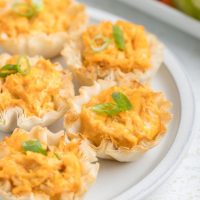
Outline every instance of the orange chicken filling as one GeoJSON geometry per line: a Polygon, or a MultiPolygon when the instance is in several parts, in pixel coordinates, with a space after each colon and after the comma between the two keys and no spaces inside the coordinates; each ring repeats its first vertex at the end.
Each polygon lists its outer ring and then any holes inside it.
{"type": "MultiPolygon", "coordinates": [[[[146,71],[151,65],[151,58],[150,45],[148,41],[148,37],[145,31],[143,26],[141,26],[127,22],[123,21],[117,21],[115,25],[117,25],[122,31],[125,43],[125,49],[121,50],[117,48],[113,35],[113,24],[110,22],[102,22],[98,25],[92,25],[88,28],[86,32],[83,33],[82,38],[84,47],[82,56],[83,62],[84,67],[90,68],[91,67],[99,66],[106,69],[114,69],[118,68],[125,72],[130,72],[136,70],[146,71]],[[104,37],[109,39],[109,43],[107,47],[101,51],[95,53],[91,47],[91,43],[94,38],[99,34],[104,37]]],[[[103,42],[100,38],[97,42],[98,44],[103,42]]]]}
{"type": "Polygon", "coordinates": [[[157,103],[157,98],[159,98],[160,93],[154,92],[142,86],[135,88],[119,87],[115,86],[105,90],[100,93],[99,95],[92,97],[90,101],[82,106],[81,117],[81,132],[83,136],[89,139],[95,146],[99,146],[102,140],[106,139],[111,140],[116,148],[121,148],[119,147],[130,149],[137,145],[142,139],[149,140],[154,140],[157,135],[161,133],[165,132],[165,128],[161,121],[161,116],[162,114],[157,103]],[[121,112],[117,115],[110,117],[106,115],[97,113],[92,110],[92,106],[103,103],[114,102],[111,96],[113,92],[122,92],[128,98],[132,105],[132,109],[127,111],[121,112]]]}
{"type": "MultiPolygon", "coordinates": [[[[15,37],[20,34],[24,34],[24,35],[32,33],[45,33],[49,34],[59,32],[65,32],[70,29],[70,27],[73,23],[73,26],[78,27],[82,24],[82,20],[84,20],[85,16],[85,7],[79,4],[75,4],[74,0],[55,0],[51,1],[47,0],[43,0],[44,5],[42,11],[38,12],[36,16],[29,18],[22,16],[17,15],[12,9],[12,4],[10,10],[5,7],[10,3],[5,3],[5,0],[0,0],[0,9],[3,9],[3,4],[6,10],[5,12],[0,11],[0,35],[5,34],[9,37],[15,37]],[[84,16],[80,19],[80,14],[84,16]]],[[[31,0],[22,0],[21,2],[25,3],[30,4],[31,0]]]]}
{"type": "Polygon", "coordinates": [[[9,183],[12,194],[18,196],[24,195],[32,193],[37,194],[45,194],[49,196],[51,200],[56,200],[60,199],[62,193],[66,193],[75,192],[80,189],[80,181],[82,170],[80,159],[81,154],[79,151],[79,147],[80,141],[74,141],[68,144],[66,144],[63,137],[60,141],[56,146],[48,146],[42,143],[43,148],[47,150],[47,154],[46,156],[39,153],[29,151],[25,152],[22,146],[24,141],[36,139],[34,138],[30,138],[29,134],[23,130],[17,129],[11,136],[4,139],[0,144],[1,155],[0,156],[0,182],[2,185],[7,182],[9,183]]]}
{"type": "MultiPolygon", "coordinates": [[[[44,59],[40,59],[34,66],[32,66],[30,71],[27,75],[23,75],[19,73],[12,74],[1,80],[0,87],[0,110],[1,112],[7,109],[14,107],[21,107],[24,111],[26,115],[30,116],[34,115],[39,117],[43,116],[46,112],[57,110],[59,105],[57,105],[60,91],[62,87],[63,78],[62,75],[62,71],[58,71],[55,64],[53,64],[49,61],[44,59]]],[[[18,60],[18,56],[12,56],[7,62],[7,64],[16,64],[17,60],[18,60]]]]}

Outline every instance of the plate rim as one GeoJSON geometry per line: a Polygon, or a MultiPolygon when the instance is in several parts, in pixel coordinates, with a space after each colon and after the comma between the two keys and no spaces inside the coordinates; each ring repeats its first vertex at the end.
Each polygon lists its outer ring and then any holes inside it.
{"type": "MultiPolygon", "coordinates": [[[[193,90],[188,77],[182,68],[183,64],[177,59],[174,53],[165,46],[165,54],[164,63],[166,64],[166,68],[170,73],[176,85],[177,89],[179,93],[181,105],[180,104],[181,109],[180,120],[178,129],[176,137],[174,141],[169,150],[165,156],[160,162],[146,177],[130,188],[124,192],[113,198],[113,200],[130,200],[128,199],[140,200],[152,192],[168,178],[174,171],[180,163],[188,149],[194,136],[197,112],[195,99],[193,90]],[[190,101],[190,112],[183,106],[190,101]],[[177,146],[179,146],[179,150],[177,152],[177,146]],[[169,63],[173,63],[172,67],[169,63]],[[179,74],[176,78],[175,74],[179,74]],[[171,154],[176,156],[172,157],[171,154]],[[156,175],[157,178],[155,178],[155,173],[156,175]],[[181,131],[186,130],[188,131],[181,131]]],[[[97,20],[106,20],[115,21],[119,19],[127,20],[126,19],[109,13],[100,9],[95,8],[89,6],[87,9],[90,16],[97,20]]]]}

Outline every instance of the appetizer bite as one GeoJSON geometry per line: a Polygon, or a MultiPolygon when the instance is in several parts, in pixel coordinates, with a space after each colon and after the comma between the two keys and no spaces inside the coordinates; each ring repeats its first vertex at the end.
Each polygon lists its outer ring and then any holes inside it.
{"type": "Polygon", "coordinates": [[[77,200],[81,199],[88,188],[96,178],[99,166],[96,162],[97,161],[95,152],[89,147],[86,141],[75,139],[69,141],[67,137],[62,131],[58,133],[54,134],[49,131],[46,128],[36,127],[29,132],[22,129],[16,129],[10,137],[6,137],[0,144],[0,198],[6,200],[66,200],[77,200]]]}
{"type": "Polygon", "coordinates": [[[67,65],[71,68],[75,75],[82,85],[91,85],[95,80],[109,78],[116,80],[120,79],[124,77],[131,79],[137,79],[140,81],[147,81],[156,73],[163,60],[163,46],[153,35],[145,31],[143,26],[124,21],[118,21],[114,23],[106,21],[95,25],[90,25],[85,32],[83,32],[80,40],[71,40],[70,43],[67,43],[62,53],[65,58],[67,65]]]}
{"type": "Polygon", "coordinates": [[[85,6],[73,0],[58,0],[54,1],[44,0],[18,0],[14,1],[0,0],[0,47],[5,51],[9,53],[16,54],[26,54],[30,56],[39,55],[43,56],[47,58],[51,58],[59,55],[63,48],[63,44],[66,43],[70,35],[78,35],[85,29],[87,22],[87,16],[85,6]]]}
{"type": "Polygon", "coordinates": [[[0,57],[0,130],[6,132],[10,131],[17,127],[17,126],[25,129],[30,130],[33,126],[38,125],[47,126],[63,116],[68,108],[68,101],[74,94],[73,84],[71,79],[71,73],[63,69],[59,63],[53,63],[41,57],[34,57],[30,58],[25,56],[11,56],[7,54],[2,54],[0,57]]]}
{"type": "MultiPolygon", "coordinates": [[[[144,86],[134,80],[128,84],[120,84],[120,85],[113,81],[100,80],[93,85],[94,86],[80,88],[80,96],[74,97],[71,103],[71,110],[68,110],[65,116],[65,128],[68,133],[79,133],[82,137],[88,139],[91,145],[96,151],[98,157],[108,159],[114,159],[123,162],[134,161],[139,156],[149,149],[156,145],[167,131],[167,124],[171,117],[169,110],[171,104],[164,96],[162,92],[156,92],[145,86],[144,86]]],[[[126,83],[122,81],[121,83],[126,83]]]]}

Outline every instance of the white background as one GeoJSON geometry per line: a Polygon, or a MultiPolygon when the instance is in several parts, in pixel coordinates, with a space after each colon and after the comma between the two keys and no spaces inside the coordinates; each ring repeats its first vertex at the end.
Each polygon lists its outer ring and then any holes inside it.
{"type": "Polygon", "coordinates": [[[130,6],[126,5],[115,0],[80,0],[91,6],[105,10],[128,19],[128,20],[145,25],[147,29],[158,36],[169,48],[177,57],[181,62],[184,70],[188,76],[192,84],[195,95],[197,115],[195,134],[190,149],[177,169],[168,180],[148,197],[144,200],[200,200],[200,40],[194,38],[182,32],[177,29],[172,27],[138,11],[130,6]]]}

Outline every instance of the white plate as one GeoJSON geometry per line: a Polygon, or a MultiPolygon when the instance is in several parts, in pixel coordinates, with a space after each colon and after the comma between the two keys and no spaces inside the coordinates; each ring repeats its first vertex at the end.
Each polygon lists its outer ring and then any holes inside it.
{"type": "MultiPolygon", "coordinates": [[[[166,47],[165,54],[165,64],[160,69],[153,81],[153,87],[157,90],[162,90],[173,104],[172,112],[174,116],[172,122],[170,123],[169,130],[164,139],[159,145],[148,152],[136,162],[125,164],[109,161],[101,161],[100,172],[96,182],[86,197],[86,200],[108,200],[112,199],[119,200],[136,200],[141,199],[155,189],[166,179],[175,168],[186,150],[192,133],[192,128],[194,120],[194,101],[192,91],[185,75],[181,69],[181,66],[171,52],[166,47]]],[[[90,15],[95,22],[102,20],[110,20],[114,21],[118,19],[117,17],[102,11],[92,8],[88,9],[90,15]]]]}
{"type": "MultiPolygon", "coordinates": [[[[123,164],[112,161],[100,161],[100,172],[97,180],[87,195],[85,200],[108,200],[112,199],[119,200],[137,200],[142,198],[147,195],[166,179],[175,168],[186,150],[191,137],[194,118],[194,101],[192,92],[186,76],[182,71],[179,63],[170,51],[166,47],[165,56],[165,63],[161,68],[153,81],[153,86],[156,90],[160,90],[164,92],[169,100],[173,103],[172,114],[173,112],[174,117],[170,125],[168,133],[161,143],[156,147],[148,152],[136,162],[123,164]]],[[[109,20],[116,21],[117,17],[96,9],[89,8],[89,13],[93,22],[97,22],[100,20],[109,20]]],[[[62,119],[50,127],[49,128],[53,131],[57,131],[63,128],[62,125],[62,119]]]]}
{"type": "Polygon", "coordinates": [[[200,21],[199,21],[184,13],[180,11],[155,0],[139,0],[141,1],[133,0],[119,0],[132,6],[148,14],[157,18],[157,19],[172,25],[175,27],[200,39],[200,21]]]}

